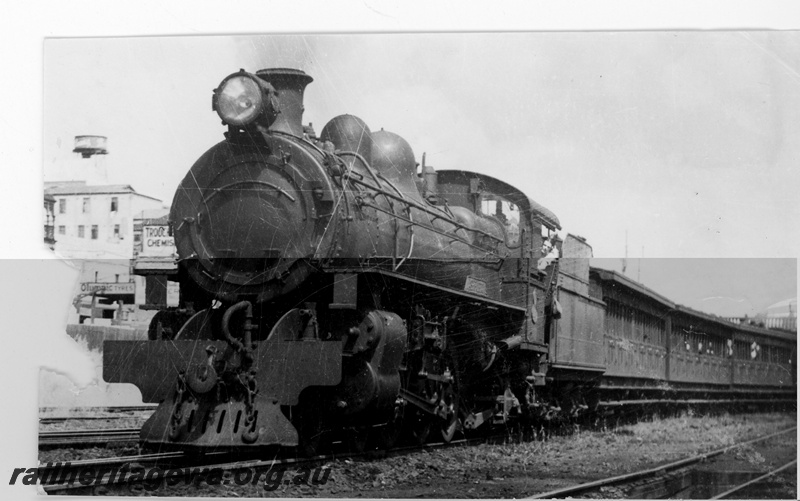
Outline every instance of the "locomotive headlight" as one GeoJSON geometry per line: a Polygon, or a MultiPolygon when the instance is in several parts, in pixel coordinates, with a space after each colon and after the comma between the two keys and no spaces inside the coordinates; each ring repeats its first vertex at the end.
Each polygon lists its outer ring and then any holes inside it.
{"type": "Polygon", "coordinates": [[[224,122],[231,125],[238,126],[248,125],[261,115],[264,110],[264,91],[256,76],[243,72],[239,72],[224,79],[218,88],[214,90],[213,108],[224,122]]]}

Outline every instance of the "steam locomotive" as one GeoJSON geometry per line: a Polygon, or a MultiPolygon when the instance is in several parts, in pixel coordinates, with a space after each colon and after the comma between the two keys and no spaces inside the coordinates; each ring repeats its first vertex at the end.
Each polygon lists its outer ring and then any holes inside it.
{"type": "Polygon", "coordinates": [[[790,398],[795,391],[792,335],[727,323],[678,306],[618,274],[590,268],[591,248],[581,236],[559,237],[558,217],[511,185],[481,173],[458,170],[437,170],[417,158],[404,138],[384,130],[373,132],[361,119],[347,114],[330,119],[319,135],[302,123],[304,89],[313,79],[301,70],[278,68],[250,73],[242,70],[225,78],[213,93],[213,108],[227,127],[226,137],[197,160],[177,189],[169,217],[179,257],[180,307],[159,312],[152,321],[149,341],[105,341],[104,380],[136,384],[145,401],[161,404],[140,431],[143,443],[160,447],[211,448],[295,447],[311,455],[333,435],[360,446],[371,443],[387,448],[401,438],[420,443],[432,436],[448,442],[458,430],[474,430],[512,421],[527,423],[602,409],[604,394],[620,400],[659,400],[679,391],[681,398],[790,398]],[[684,336],[696,334],[719,348],[719,354],[691,353],[691,357],[715,357],[719,370],[707,376],[679,374],[677,349],[684,336]],[[736,358],[725,353],[725,341],[737,345],[757,341],[775,348],[763,378],[736,376],[736,358]],[[636,360],[616,355],[638,353],[636,360]]]}

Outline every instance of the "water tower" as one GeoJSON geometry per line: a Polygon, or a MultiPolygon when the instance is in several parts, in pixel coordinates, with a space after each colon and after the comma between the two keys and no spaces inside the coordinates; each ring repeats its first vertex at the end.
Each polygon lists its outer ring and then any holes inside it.
{"type": "Polygon", "coordinates": [[[104,156],[108,154],[107,145],[107,137],[96,135],[82,135],[75,136],[73,153],[80,153],[82,158],[88,160],[88,165],[84,165],[85,171],[83,176],[86,180],[88,184],[108,184],[108,178],[106,164],[104,156]]]}

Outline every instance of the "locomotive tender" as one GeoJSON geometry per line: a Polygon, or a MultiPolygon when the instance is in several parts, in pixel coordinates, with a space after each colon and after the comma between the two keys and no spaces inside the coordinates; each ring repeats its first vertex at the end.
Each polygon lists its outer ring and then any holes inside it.
{"type": "Polygon", "coordinates": [[[169,217],[179,256],[180,308],[158,312],[150,327],[150,341],[105,341],[104,380],[136,384],[146,402],[161,403],[140,432],[145,444],[179,448],[298,447],[313,454],[325,436],[338,435],[359,446],[372,439],[387,447],[402,436],[421,443],[431,434],[449,441],[458,429],[472,430],[514,420],[528,424],[555,417],[597,411],[616,402],[685,398],[714,400],[792,398],[795,393],[794,335],[732,324],[679,306],[621,275],[588,267],[592,249],[580,236],[559,237],[557,216],[512,186],[484,174],[460,170],[438,171],[417,160],[408,142],[384,130],[373,132],[357,116],[334,117],[318,135],[302,122],[304,89],[313,79],[300,70],[278,68],[249,73],[243,70],[226,77],[213,94],[213,107],[228,128],[224,139],[199,158],[177,189],[169,217]]]}

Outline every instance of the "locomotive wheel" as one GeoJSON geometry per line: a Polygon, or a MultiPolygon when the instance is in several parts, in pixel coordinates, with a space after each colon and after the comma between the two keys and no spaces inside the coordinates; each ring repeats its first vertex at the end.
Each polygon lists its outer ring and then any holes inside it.
{"type": "Polygon", "coordinates": [[[392,424],[388,424],[382,427],[377,431],[376,440],[376,446],[378,450],[388,450],[395,446],[399,440],[401,433],[401,427],[392,424]]]}
{"type": "Polygon", "coordinates": [[[304,457],[312,457],[323,453],[324,424],[322,416],[319,409],[309,402],[314,398],[310,398],[307,400],[301,400],[301,404],[296,409],[297,417],[294,423],[298,433],[299,442],[297,448],[298,454],[304,457]]]}
{"type": "Polygon", "coordinates": [[[443,397],[443,402],[448,406],[447,416],[440,422],[440,431],[442,439],[446,443],[450,443],[453,439],[456,433],[461,427],[460,412],[457,395],[456,395],[451,392],[443,397]]]}
{"type": "Polygon", "coordinates": [[[365,427],[359,427],[345,430],[345,441],[348,451],[351,453],[359,454],[368,451],[370,430],[365,427]]]}
{"type": "Polygon", "coordinates": [[[315,429],[311,429],[304,426],[302,430],[300,430],[299,439],[298,450],[301,456],[306,457],[312,457],[322,454],[322,434],[319,428],[315,429]]]}
{"type": "Polygon", "coordinates": [[[459,423],[460,423],[457,412],[452,415],[450,419],[443,422],[440,429],[442,440],[446,443],[450,443],[454,437],[456,432],[460,427],[459,423]]]}
{"type": "Polygon", "coordinates": [[[394,413],[391,420],[383,426],[375,429],[375,440],[377,449],[382,450],[388,450],[395,446],[400,439],[403,428],[403,410],[401,406],[395,406],[394,413]]]}
{"type": "Polygon", "coordinates": [[[411,409],[409,418],[405,422],[405,426],[404,427],[407,433],[407,440],[412,445],[421,445],[425,444],[433,427],[433,419],[429,416],[418,411],[411,409]]]}

